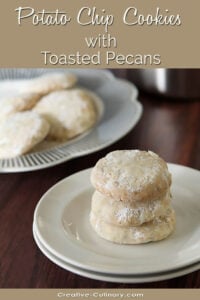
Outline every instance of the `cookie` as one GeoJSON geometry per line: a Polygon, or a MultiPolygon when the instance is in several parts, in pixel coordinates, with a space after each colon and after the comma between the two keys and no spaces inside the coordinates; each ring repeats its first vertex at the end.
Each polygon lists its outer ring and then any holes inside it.
{"type": "Polygon", "coordinates": [[[5,80],[0,82],[0,121],[4,119],[8,116],[17,112],[19,112],[32,109],[41,97],[46,94],[55,90],[65,89],[71,87],[75,84],[77,80],[76,76],[70,73],[55,72],[51,73],[47,73],[38,77],[32,79],[12,80],[5,80]]]}
{"type": "Polygon", "coordinates": [[[40,95],[31,93],[32,94],[19,94],[21,93],[10,96],[6,96],[5,98],[1,99],[0,100],[0,122],[1,122],[7,118],[9,116],[13,114],[27,110],[32,109],[40,97],[40,95]]]}
{"type": "Polygon", "coordinates": [[[32,109],[36,103],[40,98],[40,95],[35,93],[26,93],[18,91],[12,88],[11,84],[10,89],[10,90],[5,93],[4,94],[0,92],[0,122],[4,120],[10,115],[15,114],[15,113],[27,110],[32,109]]]}
{"type": "Polygon", "coordinates": [[[26,85],[25,87],[24,85],[24,89],[28,90],[29,92],[36,93],[43,95],[47,94],[54,91],[59,90],[70,88],[75,85],[76,81],[77,83],[77,78],[74,74],[70,73],[58,72],[53,72],[51,73],[46,73],[38,77],[32,78],[34,79],[27,80],[26,85]]]}
{"type": "Polygon", "coordinates": [[[0,123],[0,158],[8,158],[13,157],[24,154],[30,150],[38,143],[44,139],[48,132],[49,128],[49,124],[41,117],[37,114],[33,112],[20,112],[22,113],[17,113],[8,117],[4,122],[0,123]]]}
{"type": "Polygon", "coordinates": [[[91,175],[91,181],[96,190],[107,196],[117,200],[134,202],[132,201],[148,201],[158,199],[164,197],[171,184],[171,175],[168,170],[167,165],[163,159],[162,159],[156,154],[150,151],[128,150],[118,150],[108,154],[103,158],[99,160],[93,169],[91,175]]]}
{"type": "Polygon", "coordinates": [[[73,89],[71,90],[66,90],[53,92],[48,95],[43,97],[38,103],[35,107],[34,110],[42,116],[49,122],[50,126],[50,130],[48,136],[51,139],[64,141],[72,138],[84,132],[90,128],[94,125],[97,119],[97,115],[94,100],[95,95],[87,90],[79,89],[73,89]]]}
{"type": "Polygon", "coordinates": [[[151,221],[143,224],[141,226],[133,227],[135,226],[127,227],[121,227],[107,223],[102,219],[98,218],[95,214],[91,213],[90,216],[90,221],[91,225],[97,234],[101,237],[109,241],[121,244],[138,244],[147,243],[153,241],[158,241],[164,239],[170,235],[174,231],[175,227],[175,215],[174,210],[170,209],[166,212],[166,216],[158,217],[151,221]]]}
{"type": "Polygon", "coordinates": [[[91,211],[97,216],[97,218],[102,220],[107,223],[114,225],[125,227],[132,226],[139,226],[144,223],[148,222],[160,216],[165,215],[171,204],[171,199],[170,194],[168,191],[164,198],[140,202],[142,201],[132,202],[116,201],[116,200],[103,195],[97,191],[95,191],[92,197],[91,211]]]}

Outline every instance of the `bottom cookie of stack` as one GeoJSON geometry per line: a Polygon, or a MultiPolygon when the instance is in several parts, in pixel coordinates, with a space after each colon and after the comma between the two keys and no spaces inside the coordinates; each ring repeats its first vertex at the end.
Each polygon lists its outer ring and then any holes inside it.
{"type": "Polygon", "coordinates": [[[169,208],[166,212],[166,215],[158,217],[149,222],[144,223],[140,226],[136,226],[122,227],[114,225],[104,221],[102,218],[98,218],[92,211],[90,214],[90,222],[92,226],[98,235],[103,238],[112,242],[123,244],[136,244],[147,243],[153,241],[158,241],[163,239],[170,235],[173,231],[175,227],[175,214],[173,209],[169,208]]]}

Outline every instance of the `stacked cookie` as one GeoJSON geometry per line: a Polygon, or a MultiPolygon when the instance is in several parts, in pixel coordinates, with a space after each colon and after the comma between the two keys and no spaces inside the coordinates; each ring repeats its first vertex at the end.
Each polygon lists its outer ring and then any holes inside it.
{"type": "Polygon", "coordinates": [[[171,234],[175,227],[175,214],[171,204],[171,196],[170,192],[171,180],[171,175],[168,170],[167,165],[158,155],[150,151],[128,150],[116,151],[110,153],[98,161],[92,171],[91,177],[91,181],[96,190],[93,195],[91,208],[90,219],[91,224],[98,235],[107,240],[122,244],[138,244],[161,240],[171,234]]]}

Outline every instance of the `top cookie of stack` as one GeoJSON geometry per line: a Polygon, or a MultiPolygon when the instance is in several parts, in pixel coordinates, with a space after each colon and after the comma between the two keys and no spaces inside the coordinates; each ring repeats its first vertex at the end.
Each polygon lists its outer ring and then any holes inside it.
{"type": "Polygon", "coordinates": [[[173,230],[175,226],[175,216],[174,211],[171,206],[171,196],[170,192],[171,180],[171,175],[168,170],[167,165],[158,155],[150,151],[127,150],[115,151],[110,153],[98,161],[91,173],[91,181],[96,190],[93,195],[90,217],[90,221],[93,228],[101,237],[114,242],[128,244],[137,244],[160,240],[167,237],[173,230]]]}
{"type": "Polygon", "coordinates": [[[156,154],[150,151],[128,150],[124,150],[122,151],[115,151],[110,153],[98,161],[92,172],[91,181],[96,190],[110,197],[123,201],[141,201],[158,199],[165,195],[171,184],[171,175],[168,170],[167,165],[163,159],[162,159],[156,154]]]}

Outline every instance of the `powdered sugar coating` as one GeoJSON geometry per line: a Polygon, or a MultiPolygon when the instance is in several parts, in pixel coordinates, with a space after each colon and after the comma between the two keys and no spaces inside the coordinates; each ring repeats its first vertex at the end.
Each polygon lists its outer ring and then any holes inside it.
{"type": "Polygon", "coordinates": [[[70,88],[75,85],[76,81],[77,83],[77,78],[74,74],[66,72],[50,72],[26,81],[26,89],[30,92],[39,93],[42,95],[44,95],[51,92],[64,89],[70,88]]]}
{"type": "Polygon", "coordinates": [[[97,115],[93,99],[93,94],[86,90],[80,89],[74,89],[70,90],[66,90],[53,92],[46,96],[41,99],[39,103],[35,106],[34,110],[44,117],[50,124],[49,138],[57,140],[64,140],[69,139],[77,135],[82,133],[88,129],[93,126],[97,119],[97,115]]]}
{"type": "Polygon", "coordinates": [[[93,228],[98,235],[103,238],[109,241],[121,244],[136,244],[147,243],[153,241],[157,241],[161,240],[165,238],[171,234],[175,228],[175,214],[173,209],[168,209],[165,216],[159,217],[150,222],[145,223],[140,226],[136,227],[132,226],[133,227],[121,227],[107,223],[102,219],[98,218],[95,214],[91,212],[90,217],[90,222],[93,228]]]}
{"type": "Polygon", "coordinates": [[[72,87],[76,83],[77,79],[75,75],[70,73],[58,72],[54,72],[50,73],[46,73],[40,76],[31,79],[11,80],[6,80],[0,81],[0,121],[4,120],[10,115],[19,112],[27,110],[32,109],[43,95],[56,90],[66,89],[72,87]]]}
{"type": "Polygon", "coordinates": [[[0,124],[0,158],[5,158],[14,157],[26,153],[42,140],[44,139],[48,132],[49,128],[49,124],[44,120],[37,114],[33,112],[20,112],[15,114],[8,117],[9,118],[0,124]]]}
{"type": "Polygon", "coordinates": [[[128,150],[119,150],[110,153],[98,161],[92,171],[91,177],[91,181],[94,187],[100,192],[112,198],[124,201],[135,201],[152,200],[158,198],[160,198],[165,195],[171,184],[171,176],[168,170],[167,165],[158,155],[150,151],[128,150]]]}
{"type": "Polygon", "coordinates": [[[127,202],[116,200],[103,195],[97,191],[95,191],[92,197],[91,211],[99,218],[103,220],[108,223],[119,226],[139,226],[144,223],[153,220],[153,219],[166,214],[166,209],[170,208],[171,202],[171,197],[168,191],[164,197],[164,198],[147,201],[127,202]]]}
{"type": "Polygon", "coordinates": [[[40,98],[40,95],[36,93],[26,92],[21,91],[20,87],[22,82],[18,83],[17,82],[13,83],[10,81],[6,82],[0,83],[0,121],[1,121],[5,120],[8,116],[13,114],[19,112],[30,109],[33,107],[40,98]]]}

